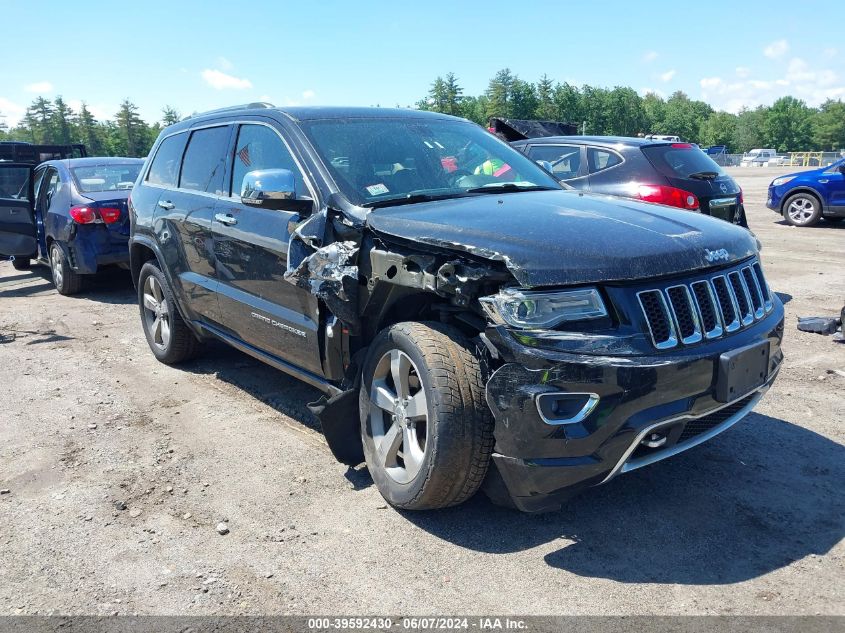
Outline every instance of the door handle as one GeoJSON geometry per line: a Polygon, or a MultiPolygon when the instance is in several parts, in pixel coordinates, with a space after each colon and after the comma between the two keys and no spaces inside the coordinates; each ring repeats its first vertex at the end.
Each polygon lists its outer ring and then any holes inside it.
{"type": "Polygon", "coordinates": [[[175,206],[172,202],[168,201],[158,201],[158,206],[166,210],[171,210],[176,207],[175,206]]]}
{"type": "Polygon", "coordinates": [[[230,214],[225,214],[219,213],[214,215],[214,219],[222,224],[229,226],[236,225],[238,220],[230,214]]]}
{"type": "Polygon", "coordinates": [[[829,181],[829,179],[819,179],[818,182],[822,184],[828,183],[829,181]]]}

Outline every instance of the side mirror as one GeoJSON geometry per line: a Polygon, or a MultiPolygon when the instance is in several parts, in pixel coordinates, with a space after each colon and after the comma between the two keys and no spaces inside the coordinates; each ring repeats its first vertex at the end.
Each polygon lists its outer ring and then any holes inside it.
{"type": "Polygon", "coordinates": [[[843,164],[839,166],[838,169],[841,174],[845,175],[845,164],[843,164]]]}
{"type": "Polygon", "coordinates": [[[284,169],[251,170],[243,177],[240,196],[243,204],[273,210],[282,210],[301,211],[305,208],[310,208],[312,200],[297,200],[295,178],[292,171],[284,169]]]}

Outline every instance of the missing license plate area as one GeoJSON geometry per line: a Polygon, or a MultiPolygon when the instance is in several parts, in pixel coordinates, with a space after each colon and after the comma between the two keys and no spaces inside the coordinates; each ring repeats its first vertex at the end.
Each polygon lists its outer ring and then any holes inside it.
{"type": "Polygon", "coordinates": [[[766,341],[725,353],[720,356],[716,389],[716,400],[720,402],[730,402],[745,395],[756,388],[762,386],[768,378],[769,360],[769,342],[766,341]]]}

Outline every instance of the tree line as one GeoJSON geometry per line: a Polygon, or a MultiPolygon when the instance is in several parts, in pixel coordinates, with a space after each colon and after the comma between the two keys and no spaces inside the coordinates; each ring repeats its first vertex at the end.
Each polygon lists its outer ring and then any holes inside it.
{"type": "Polygon", "coordinates": [[[417,103],[417,108],[465,117],[483,125],[493,116],[521,119],[554,120],[577,124],[583,134],[633,136],[640,134],[671,134],[704,146],[726,145],[731,152],[741,153],[756,147],[770,147],[782,152],[808,150],[836,151],[845,148],[845,102],[829,100],[817,108],[810,107],[803,101],[791,96],[782,97],[769,106],[745,109],[736,114],[716,110],[704,101],[690,99],[684,92],[678,91],[665,99],[653,93],[641,96],[633,88],[617,86],[611,89],[587,85],[579,87],[554,81],[545,75],[536,83],[524,81],[507,68],[495,73],[483,95],[466,95],[453,72],[435,79],[426,96],[417,103]]]}
{"type": "MultiPolygon", "coordinates": [[[[791,96],[782,97],[769,106],[746,109],[736,114],[716,110],[703,101],[691,99],[680,90],[665,99],[653,93],[642,96],[630,87],[607,88],[585,85],[580,87],[554,81],[545,75],[536,83],[524,81],[506,68],[495,74],[482,95],[466,95],[453,72],[435,79],[426,96],[416,104],[416,108],[460,116],[485,125],[491,116],[521,119],[554,120],[577,124],[582,133],[596,135],[672,134],[704,146],[726,145],[730,152],[741,153],[755,147],[772,147],[781,152],[808,150],[836,151],[845,148],[845,102],[830,99],[817,107],[810,107],[803,101],[791,96]]],[[[128,99],[123,101],[113,119],[97,121],[84,102],[76,112],[60,95],[53,100],[39,97],[32,102],[17,125],[9,130],[0,113],[0,139],[52,144],[84,143],[90,155],[146,156],[162,128],[181,119],[179,112],[170,106],[164,106],[159,120],[149,124],[140,117],[138,107],[128,99]]]]}
{"type": "Polygon", "coordinates": [[[123,101],[113,119],[100,121],[95,118],[83,101],[77,112],[59,95],[54,100],[38,97],[30,104],[20,122],[10,130],[0,117],[0,140],[24,141],[39,144],[56,144],[65,145],[75,143],[84,143],[90,156],[118,156],[145,157],[149,151],[162,128],[181,120],[180,113],[170,106],[163,107],[161,120],[149,124],[140,117],[138,107],[128,99],[123,101]]]}

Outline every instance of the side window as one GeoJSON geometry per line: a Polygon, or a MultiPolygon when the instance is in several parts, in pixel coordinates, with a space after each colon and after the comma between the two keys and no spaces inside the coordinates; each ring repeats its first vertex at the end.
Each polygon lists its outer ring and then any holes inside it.
{"type": "Polygon", "coordinates": [[[249,171],[268,169],[283,169],[290,170],[295,176],[297,197],[301,198],[310,195],[302,175],[296,163],[284,143],[273,129],[262,125],[246,124],[240,126],[234,155],[231,184],[231,195],[236,196],[240,195],[243,178],[249,171]]]}
{"type": "Polygon", "coordinates": [[[528,154],[531,159],[535,161],[546,161],[550,163],[552,167],[552,172],[558,179],[563,180],[571,179],[577,177],[581,166],[581,148],[577,145],[535,145],[530,148],[528,154]]]}
{"type": "Polygon", "coordinates": [[[590,147],[587,151],[588,157],[589,173],[593,174],[604,170],[619,164],[623,162],[621,156],[615,152],[606,149],[590,147]]]}
{"type": "Polygon", "coordinates": [[[48,211],[55,196],[61,185],[60,177],[56,169],[49,169],[46,174],[42,188],[45,189],[44,197],[41,198],[44,210],[48,211]]]}
{"type": "Polygon", "coordinates": [[[147,176],[147,182],[152,185],[176,187],[181,160],[187,138],[187,133],[181,133],[169,137],[163,140],[159,146],[147,176]]]}
{"type": "Polygon", "coordinates": [[[42,182],[44,182],[44,177],[48,169],[42,169],[35,170],[33,177],[33,200],[36,201],[39,199],[39,195],[41,188],[42,182]]]}
{"type": "Polygon", "coordinates": [[[184,156],[179,184],[180,188],[211,193],[222,196],[225,166],[230,134],[230,128],[226,126],[195,130],[192,134],[184,156]]]}

